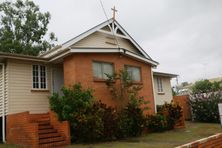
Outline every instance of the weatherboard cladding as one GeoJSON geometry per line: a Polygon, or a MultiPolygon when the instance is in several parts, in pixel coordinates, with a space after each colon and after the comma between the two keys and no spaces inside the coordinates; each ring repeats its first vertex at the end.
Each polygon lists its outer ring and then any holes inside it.
{"type": "MultiPolygon", "coordinates": [[[[98,25],[87,31],[72,39],[68,41],[61,45],[61,47],[51,51],[50,50],[41,56],[42,57],[50,57],[57,54],[57,53],[62,51],[72,46],[78,42],[89,36],[98,31],[102,31],[102,27],[103,28],[107,26],[110,28],[111,28],[115,31],[112,31],[114,32],[118,30],[118,31],[125,35],[125,36],[134,47],[135,45],[135,50],[136,48],[137,52],[141,53],[141,55],[148,59],[152,60],[153,61],[150,57],[139,45],[124,29],[117,21],[112,21],[114,20],[110,19],[98,25]],[[114,30],[114,26],[119,27],[115,29],[114,30]]],[[[122,45],[120,44],[121,45],[115,48],[121,48],[122,45]]],[[[118,39],[120,39],[121,38],[117,38],[117,42],[119,43],[118,39]]],[[[119,34],[118,33],[113,36],[114,37],[119,34]]],[[[127,45],[123,43],[123,46],[127,45]]],[[[107,47],[108,45],[104,46],[107,47]]],[[[130,50],[131,48],[127,49],[130,50]]],[[[122,41],[120,42],[125,42],[123,41],[122,41]]],[[[93,43],[94,45],[96,44],[94,43],[93,43]]],[[[157,61],[156,64],[158,64],[157,61]]],[[[86,47],[85,44],[84,46],[86,47]]],[[[112,34],[108,34],[110,35],[112,34]]],[[[107,43],[106,41],[105,43],[107,43]]],[[[135,51],[134,49],[133,51],[135,51]]],[[[103,43],[104,45],[104,42],[103,43]]]]}

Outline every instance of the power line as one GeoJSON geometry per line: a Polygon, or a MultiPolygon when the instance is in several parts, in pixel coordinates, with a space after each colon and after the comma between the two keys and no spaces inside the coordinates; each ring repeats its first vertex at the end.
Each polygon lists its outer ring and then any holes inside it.
{"type": "MultiPolygon", "coordinates": [[[[109,19],[104,7],[103,2],[102,4],[102,0],[99,0],[101,6],[104,14],[106,18],[108,23],[109,23],[109,19]]],[[[117,44],[117,48],[120,49],[120,45],[119,44],[116,36],[113,29],[114,29],[114,27],[110,27],[112,33],[114,37],[117,44]]],[[[113,19],[113,23],[114,25],[114,21],[113,19]]]]}

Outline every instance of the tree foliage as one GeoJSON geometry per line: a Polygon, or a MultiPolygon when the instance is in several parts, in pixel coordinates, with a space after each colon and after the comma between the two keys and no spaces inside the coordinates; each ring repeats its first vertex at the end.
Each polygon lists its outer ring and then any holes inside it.
{"type": "Polygon", "coordinates": [[[216,82],[211,82],[208,80],[201,80],[196,82],[195,82],[194,86],[192,88],[192,92],[195,94],[202,93],[206,93],[213,92],[221,90],[222,86],[222,81],[216,82]]]}
{"type": "MultiPolygon", "coordinates": [[[[121,70],[117,73],[112,74],[114,75],[110,75],[106,74],[108,78],[106,82],[106,84],[112,96],[112,98],[116,100],[116,101],[120,101],[123,103],[118,103],[123,106],[119,106],[122,108],[124,108],[125,107],[123,102],[129,102],[130,103],[135,105],[133,106],[137,106],[146,105],[150,102],[146,101],[144,101],[144,97],[143,96],[139,96],[139,92],[142,88],[143,87],[142,84],[136,83],[133,82],[128,72],[124,69],[125,70],[121,70]]],[[[146,109],[148,109],[148,107],[143,108],[146,109]]]]}
{"type": "Polygon", "coordinates": [[[50,48],[54,46],[53,42],[57,41],[54,33],[50,33],[47,41],[45,36],[48,31],[47,25],[48,26],[50,18],[50,12],[41,13],[39,7],[33,2],[28,0],[24,1],[18,0],[14,3],[8,1],[0,3],[0,17],[1,15],[0,22],[0,51],[5,52],[11,53],[15,53],[29,55],[37,55],[41,52],[43,52],[50,48]]]}

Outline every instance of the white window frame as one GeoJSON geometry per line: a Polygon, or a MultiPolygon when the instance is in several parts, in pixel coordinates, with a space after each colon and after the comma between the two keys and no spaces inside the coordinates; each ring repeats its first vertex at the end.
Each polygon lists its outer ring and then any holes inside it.
{"type": "Polygon", "coordinates": [[[32,66],[32,89],[35,90],[48,90],[48,79],[47,70],[48,72],[47,66],[44,65],[34,64],[32,66]],[[33,69],[34,71],[33,66],[38,66],[38,88],[34,88],[33,83],[34,82],[33,75],[33,69]],[[45,83],[46,87],[45,88],[41,88],[41,71],[40,73],[41,69],[40,71],[42,65],[43,66],[45,67],[45,83]]]}
{"type": "Polygon", "coordinates": [[[102,70],[101,68],[102,74],[102,78],[95,77],[94,74],[94,70],[93,73],[93,79],[98,80],[96,79],[101,80],[106,80],[108,79],[103,77],[104,75],[103,63],[104,64],[108,64],[112,65],[112,71],[114,75],[114,64],[110,62],[97,61],[93,61],[92,64],[92,68],[93,70],[93,65],[94,63],[98,63],[102,65],[102,70]]]}
{"type": "Polygon", "coordinates": [[[142,67],[128,65],[126,65],[124,66],[127,72],[128,72],[127,68],[132,67],[130,68],[135,68],[139,69],[139,74],[140,80],[138,81],[132,79],[133,82],[138,82],[138,83],[142,82],[141,68],[142,67]]]}
{"type": "Polygon", "coordinates": [[[160,77],[155,78],[157,79],[157,89],[158,93],[164,93],[163,88],[162,78],[160,77]]]}

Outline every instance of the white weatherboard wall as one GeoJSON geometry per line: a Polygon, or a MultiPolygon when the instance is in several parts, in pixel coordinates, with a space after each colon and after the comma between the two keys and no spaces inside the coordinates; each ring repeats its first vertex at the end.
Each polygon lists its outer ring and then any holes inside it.
{"type": "Polygon", "coordinates": [[[21,61],[12,60],[8,60],[7,63],[8,83],[8,99],[9,103],[8,110],[9,114],[12,114],[21,112],[26,111],[30,111],[30,113],[41,113],[48,112],[49,108],[49,101],[48,96],[52,95],[51,94],[50,92],[51,88],[51,69],[49,66],[47,67],[48,85],[48,90],[50,90],[45,92],[41,91],[32,91],[32,65],[35,64],[42,64],[40,63],[36,63],[21,61]]]}
{"type": "MultiPolygon", "coordinates": [[[[111,38],[112,36],[104,34],[105,33],[96,32],[74,44],[72,47],[76,47],[76,48],[80,47],[84,47],[101,48],[117,48],[117,45],[113,44],[108,44],[111,43],[116,43],[116,40],[111,38]]],[[[137,53],[135,54],[140,54],[137,48],[126,39],[121,38],[117,37],[117,38],[118,43],[121,49],[122,48],[132,51],[131,52],[137,53]]]]}
{"type": "Polygon", "coordinates": [[[158,93],[157,82],[157,75],[156,77],[154,74],[154,87],[155,93],[156,105],[161,105],[165,103],[163,102],[167,102],[170,103],[173,98],[172,93],[170,79],[169,77],[164,77],[158,76],[159,77],[162,79],[163,93],[158,93]]]}

